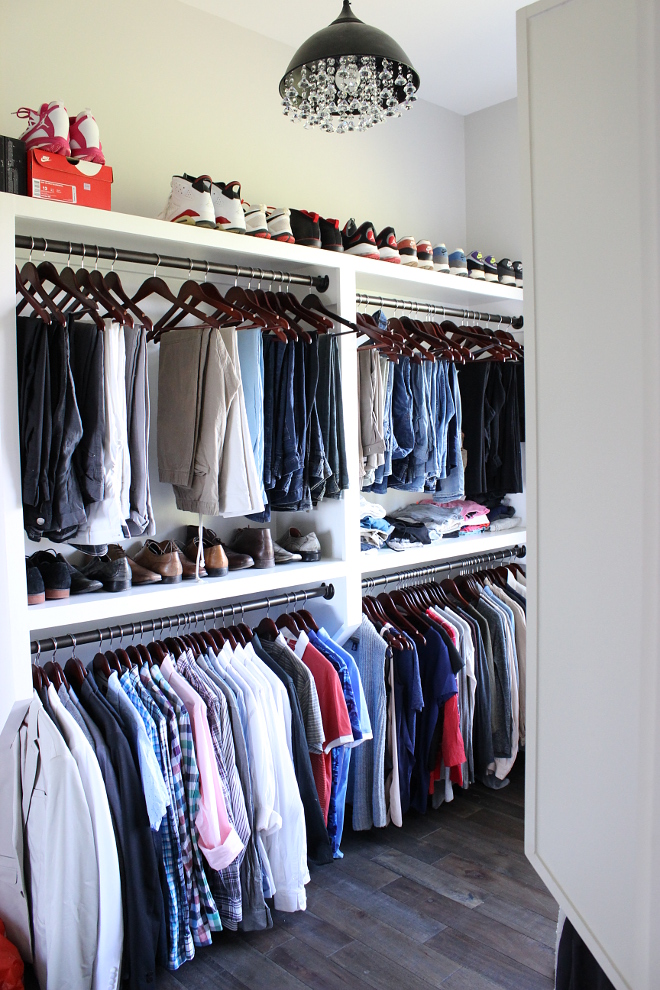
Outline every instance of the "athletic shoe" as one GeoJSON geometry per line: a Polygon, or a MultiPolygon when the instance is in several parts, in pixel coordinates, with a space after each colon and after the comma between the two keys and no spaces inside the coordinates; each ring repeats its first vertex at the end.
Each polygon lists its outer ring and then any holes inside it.
{"type": "Polygon", "coordinates": [[[320,249],[322,245],[320,226],[320,218],[318,214],[308,211],[300,211],[292,208],[291,212],[291,226],[294,238],[296,243],[301,245],[320,249]]]}
{"type": "Polygon", "coordinates": [[[448,258],[451,274],[467,277],[468,273],[467,263],[465,254],[463,250],[460,248],[450,254],[448,258]]]}
{"type": "Polygon", "coordinates": [[[398,244],[398,249],[402,264],[416,267],[418,265],[417,252],[417,248],[415,240],[412,236],[406,236],[399,239],[398,244]]]}
{"type": "Polygon", "coordinates": [[[20,136],[20,140],[25,142],[27,150],[36,149],[70,157],[71,151],[69,140],[69,115],[62,102],[57,100],[47,104],[42,104],[40,110],[36,111],[26,107],[19,108],[15,115],[20,119],[28,119],[28,125],[25,131],[20,136]]]}
{"type": "Polygon", "coordinates": [[[440,243],[433,247],[433,266],[435,271],[449,273],[448,251],[444,243],[440,243]]]}
{"type": "Polygon", "coordinates": [[[522,262],[518,261],[513,261],[513,268],[515,280],[515,285],[519,288],[523,288],[523,267],[522,262]]]}
{"type": "Polygon", "coordinates": [[[235,180],[227,183],[219,182],[213,182],[211,186],[211,196],[214,209],[215,225],[218,229],[244,234],[246,230],[245,214],[241,203],[241,187],[239,182],[235,180]]]}
{"type": "Polygon", "coordinates": [[[246,234],[266,239],[270,239],[271,235],[268,229],[265,204],[259,204],[252,206],[244,202],[243,204],[246,226],[246,234]]]}
{"type": "Polygon", "coordinates": [[[427,240],[422,240],[417,242],[417,251],[418,267],[425,269],[433,270],[434,265],[433,258],[433,251],[431,241],[427,240]]]}
{"type": "Polygon", "coordinates": [[[321,556],[321,550],[320,543],[316,535],[313,531],[306,535],[301,534],[299,530],[295,528],[290,528],[278,541],[280,546],[286,550],[292,553],[301,555],[303,561],[319,561],[321,556]]]}
{"type": "Polygon", "coordinates": [[[294,237],[291,229],[290,216],[290,210],[285,208],[275,208],[269,207],[266,212],[266,217],[268,230],[272,239],[278,241],[289,243],[294,243],[294,237]]]}
{"type": "Polygon", "coordinates": [[[515,275],[512,262],[507,257],[499,261],[497,267],[498,275],[498,279],[501,284],[513,286],[516,284],[515,275]]]}
{"type": "Polygon", "coordinates": [[[469,278],[485,280],[483,254],[478,251],[473,251],[467,258],[467,266],[469,278]]]}
{"type": "Polygon", "coordinates": [[[281,546],[275,541],[273,541],[273,546],[275,562],[276,565],[285,564],[298,561],[302,561],[302,555],[298,553],[292,553],[281,546]]]}
{"type": "Polygon", "coordinates": [[[210,177],[204,176],[195,179],[186,175],[182,176],[174,175],[171,181],[171,192],[165,208],[158,217],[162,220],[216,228],[215,211],[210,191],[212,183],[210,177]]]}
{"type": "Polygon", "coordinates": [[[367,221],[357,227],[355,220],[351,218],[347,222],[342,232],[344,252],[352,255],[379,260],[380,256],[376,243],[376,232],[373,224],[367,221]]]}
{"type": "Polygon", "coordinates": [[[486,281],[497,282],[498,280],[497,265],[496,259],[492,255],[488,255],[483,258],[484,270],[484,276],[486,281]]]}
{"type": "Polygon", "coordinates": [[[105,161],[100,140],[98,125],[90,109],[86,108],[75,117],[69,117],[69,136],[71,155],[77,159],[89,161],[97,164],[104,165],[105,161]]]}
{"type": "Polygon", "coordinates": [[[393,227],[385,227],[378,235],[376,239],[380,260],[397,264],[401,264],[401,257],[398,249],[395,231],[393,227]]]}
{"type": "Polygon", "coordinates": [[[322,249],[343,252],[344,248],[338,219],[327,219],[320,217],[318,221],[320,232],[322,249]]]}

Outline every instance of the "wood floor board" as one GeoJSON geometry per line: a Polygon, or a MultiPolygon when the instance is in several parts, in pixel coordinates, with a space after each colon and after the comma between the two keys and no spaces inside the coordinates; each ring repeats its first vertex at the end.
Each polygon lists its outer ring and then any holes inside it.
{"type": "Polygon", "coordinates": [[[426,864],[411,856],[385,849],[377,858],[378,862],[395,872],[417,882],[421,885],[437,892],[465,906],[473,908],[482,903],[481,893],[482,889],[476,882],[455,877],[446,871],[426,864]]]}
{"type": "MultiPolygon", "coordinates": [[[[306,990],[306,985],[279,966],[268,957],[250,946],[238,935],[230,941],[226,941],[215,955],[218,965],[240,981],[250,990],[306,990]]],[[[214,983],[208,981],[205,990],[210,990],[214,983]]],[[[220,981],[216,986],[223,987],[220,981]]]]}
{"type": "Polygon", "coordinates": [[[463,881],[467,884],[473,884],[482,891],[498,895],[547,917],[552,920],[557,916],[556,903],[549,893],[519,882],[494,871],[453,854],[443,858],[440,862],[442,871],[463,881]]]}
{"type": "Polygon", "coordinates": [[[476,909],[481,913],[486,915],[516,930],[521,932],[554,949],[556,938],[556,932],[557,918],[552,919],[507,900],[497,896],[490,896],[476,909]]]}
{"type": "Polygon", "coordinates": [[[432,986],[445,988],[444,980],[458,968],[457,964],[448,962],[445,975],[431,982],[411,973],[405,957],[398,963],[377,953],[357,940],[345,948],[337,952],[332,958],[349,972],[363,980],[363,986],[368,985],[377,990],[428,990],[432,986]]]}
{"type": "Polygon", "coordinates": [[[310,910],[287,915],[281,914],[282,918],[286,919],[288,932],[298,940],[303,942],[319,954],[327,956],[348,944],[352,940],[352,936],[342,931],[332,924],[315,916],[310,910]]]}
{"type": "Polygon", "coordinates": [[[412,905],[444,925],[471,937],[536,971],[542,975],[553,975],[554,952],[547,946],[526,935],[512,929],[477,911],[465,908],[402,877],[384,889],[384,894],[408,905],[412,905]]]}
{"type": "Polygon", "coordinates": [[[295,938],[271,951],[269,958],[281,968],[313,990],[363,990],[364,982],[357,976],[348,972],[335,961],[317,952],[307,944],[295,938]]]}
{"type": "Polygon", "coordinates": [[[554,983],[553,977],[547,977],[521,964],[475,939],[448,927],[432,939],[429,944],[456,961],[460,967],[474,970],[507,990],[552,990],[554,983]]]}
{"type": "Polygon", "coordinates": [[[345,850],[344,858],[336,860],[333,865],[333,873],[338,874],[344,877],[354,879],[375,890],[379,889],[396,879],[397,875],[374,861],[359,853],[347,854],[345,850]]]}
{"type": "Polygon", "coordinates": [[[500,832],[507,836],[524,842],[524,822],[511,817],[507,814],[484,807],[477,811],[474,815],[470,816],[470,821],[479,825],[482,825],[492,831],[500,832]]]}

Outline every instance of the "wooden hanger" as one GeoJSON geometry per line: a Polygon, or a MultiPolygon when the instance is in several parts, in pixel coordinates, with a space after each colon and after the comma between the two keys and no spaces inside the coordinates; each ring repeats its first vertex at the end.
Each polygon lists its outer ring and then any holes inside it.
{"type": "Polygon", "coordinates": [[[15,266],[15,273],[16,291],[22,296],[22,300],[16,307],[17,314],[21,312],[28,303],[31,306],[34,314],[43,320],[47,324],[51,324],[51,315],[28,289],[22,279],[17,266],[15,266]]]}
{"type": "Polygon", "coordinates": [[[304,609],[299,609],[297,613],[313,631],[317,634],[319,633],[319,628],[313,616],[308,610],[304,609]]]}
{"type": "Polygon", "coordinates": [[[377,596],[377,600],[382,604],[385,613],[389,619],[405,632],[409,634],[417,646],[425,646],[426,642],[425,638],[411,622],[402,615],[400,610],[394,603],[389,594],[382,593],[377,596]]]}
{"type": "MultiPolygon", "coordinates": [[[[151,295],[156,295],[170,303],[179,306],[188,314],[201,322],[205,326],[219,327],[219,322],[187,303],[178,299],[172,292],[166,282],[155,274],[145,280],[132,298],[132,302],[136,304],[151,295]]],[[[152,334],[156,331],[154,327],[152,334]]]]}
{"type": "Polygon", "coordinates": [[[265,640],[272,641],[276,640],[280,633],[279,629],[275,622],[266,615],[260,622],[256,629],[256,632],[260,640],[265,640]]]}
{"type": "Polygon", "coordinates": [[[20,278],[23,285],[30,291],[32,296],[38,296],[43,305],[62,326],[66,325],[66,317],[59,307],[55,303],[43,285],[36,266],[30,260],[23,265],[20,274],[20,278]]]}
{"type": "Polygon", "coordinates": [[[87,671],[83,665],[79,658],[72,656],[65,664],[64,669],[68,682],[73,687],[78,695],[83,683],[87,676],[87,671]]]}
{"type": "Polygon", "coordinates": [[[106,291],[110,298],[117,297],[119,301],[123,306],[125,312],[129,312],[134,316],[137,323],[149,332],[153,329],[153,321],[145,314],[141,308],[137,306],[124,290],[121,280],[117,272],[113,268],[103,276],[103,283],[106,291]]]}

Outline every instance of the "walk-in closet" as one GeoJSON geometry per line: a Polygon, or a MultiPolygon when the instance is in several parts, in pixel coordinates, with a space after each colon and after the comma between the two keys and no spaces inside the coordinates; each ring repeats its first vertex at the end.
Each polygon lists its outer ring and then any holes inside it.
{"type": "Polygon", "coordinates": [[[302,990],[654,990],[660,984],[658,875],[659,419],[658,63],[660,10],[653,0],[473,0],[469,6],[418,0],[404,10],[392,0],[244,0],[114,0],[107,9],[14,4],[0,1],[0,616],[0,987],[7,990],[177,990],[182,987],[302,990]]]}

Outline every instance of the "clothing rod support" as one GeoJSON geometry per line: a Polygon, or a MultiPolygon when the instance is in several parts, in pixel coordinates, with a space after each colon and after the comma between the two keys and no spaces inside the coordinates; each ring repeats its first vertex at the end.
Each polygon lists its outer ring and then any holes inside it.
{"type": "Polygon", "coordinates": [[[137,622],[81,632],[73,635],[69,634],[40,641],[36,640],[31,642],[31,654],[37,656],[46,653],[77,646],[98,643],[100,648],[104,641],[110,642],[118,638],[133,637],[138,633],[176,629],[181,627],[250,612],[303,602],[317,598],[332,599],[335,593],[334,584],[322,584],[318,588],[304,589],[246,602],[187,612],[180,612],[137,622]]]}
{"type": "Polygon", "coordinates": [[[392,583],[398,583],[457,570],[473,571],[487,564],[508,559],[514,557],[521,558],[526,555],[526,547],[522,545],[518,545],[499,551],[494,551],[489,553],[458,559],[437,565],[433,565],[380,575],[373,578],[363,578],[362,583],[363,592],[375,587],[392,583]]]}
{"type": "Polygon", "coordinates": [[[70,256],[79,256],[94,262],[101,259],[116,262],[139,264],[153,267],[157,270],[162,267],[237,277],[247,277],[261,281],[291,285],[301,285],[313,287],[319,292],[325,292],[329,286],[329,277],[325,275],[306,275],[234,265],[224,264],[202,260],[122,249],[22,235],[15,235],[15,247],[25,250],[52,253],[70,256]]]}
{"type": "Polygon", "coordinates": [[[376,305],[381,307],[448,316],[464,319],[473,319],[479,321],[510,325],[517,330],[522,329],[524,324],[523,316],[515,317],[469,310],[400,298],[383,296],[357,292],[356,297],[356,303],[366,305],[376,305]]]}

